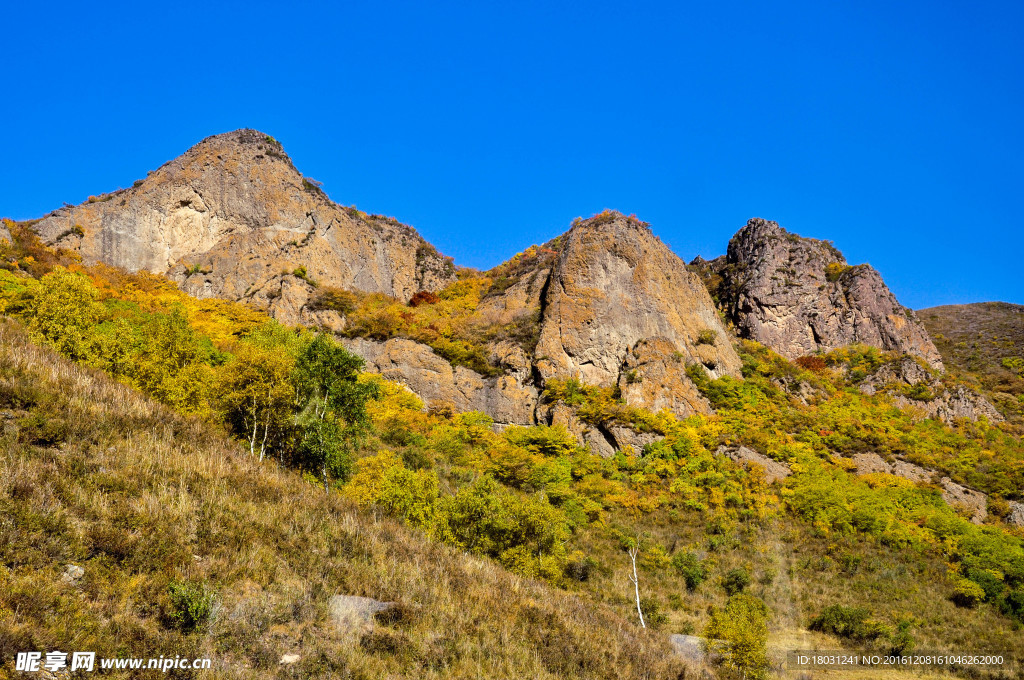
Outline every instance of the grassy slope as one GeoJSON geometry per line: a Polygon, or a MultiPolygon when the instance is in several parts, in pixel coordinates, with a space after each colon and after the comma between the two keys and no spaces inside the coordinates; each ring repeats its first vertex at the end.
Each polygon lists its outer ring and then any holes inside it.
{"type": "Polygon", "coordinates": [[[14,323],[0,322],[0,410],[4,425],[0,448],[0,660],[0,677],[10,677],[16,651],[93,650],[100,656],[211,656],[218,677],[378,677],[624,678],[677,677],[682,669],[661,635],[642,632],[609,609],[553,588],[512,576],[489,561],[458,554],[397,523],[358,510],[336,494],[327,495],[295,473],[252,461],[233,442],[199,421],[184,418],[95,372],[86,370],[31,344],[14,323]],[[375,634],[352,640],[335,634],[326,615],[327,598],[339,592],[401,602],[406,620],[390,625],[378,624],[375,634]],[[188,635],[172,626],[167,586],[172,579],[205,582],[218,593],[211,624],[188,635]],[[68,562],[83,566],[86,575],[76,587],[61,581],[61,574],[68,562]],[[283,653],[300,653],[303,661],[285,671],[277,661],[283,653]]]}
{"type": "Polygon", "coordinates": [[[939,350],[948,369],[969,384],[983,391],[1015,425],[1024,427],[1024,375],[1004,366],[1003,359],[1024,356],[1024,306],[998,302],[989,302],[964,305],[949,305],[920,310],[918,314],[939,350]]]}

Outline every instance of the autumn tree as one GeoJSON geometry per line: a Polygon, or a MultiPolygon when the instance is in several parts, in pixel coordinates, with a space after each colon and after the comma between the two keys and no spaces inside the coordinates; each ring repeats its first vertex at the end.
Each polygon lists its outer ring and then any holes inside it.
{"type": "Polygon", "coordinates": [[[767,639],[768,635],[767,620],[768,610],[763,601],[752,595],[741,592],[730,597],[724,609],[714,609],[704,634],[715,651],[722,653],[722,665],[738,677],[756,679],[766,678],[769,665],[767,655],[767,639]]]}
{"type": "Polygon", "coordinates": [[[225,365],[219,376],[218,387],[220,407],[225,419],[234,430],[246,438],[252,455],[256,455],[257,448],[261,462],[269,448],[273,447],[283,436],[292,420],[293,413],[294,391],[290,380],[295,361],[286,353],[247,342],[241,344],[234,353],[234,358],[225,365]]]}

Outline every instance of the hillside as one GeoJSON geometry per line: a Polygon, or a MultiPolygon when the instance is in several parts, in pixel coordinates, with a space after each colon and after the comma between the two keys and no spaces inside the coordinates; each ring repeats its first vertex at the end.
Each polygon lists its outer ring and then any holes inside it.
{"type": "MultiPolygon", "coordinates": [[[[15,323],[0,322],[0,418],[4,419],[0,467],[0,677],[13,677],[10,664],[19,650],[93,650],[99,657],[175,655],[212,658],[215,677],[627,678],[676,677],[682,670],[664,636],[646,633],[608,608],[539,582],[510,575],[495,564],[427,540],[425,536],[305,482],[300,474],[256,461],[215,428],[179,415],[94,371],[84,369],[32,344],[15,323]],[[370,630],[347,633],[333,623],[328,604],[338,594],[370,597],[399,604],[370,630]],[[213,595],[214,608],[208,622],[192,630],[180,624],[181,607],[170,587],[183,584],[213,595]],[[70,581],[63,576],[69,563],[84,569],[83,576],[70,581]],[[279,660],[296,653],[301,660],[282,670],[279,660]]],[[[162,677],[191,677],[175,671],[162,677]]]]}
{"type": "Polygon", "coordinates": [[[920,310],[918,314],[933,339],[949,370],[967,383],[985,393],[1004,415],[1018,425],[1024,425],[1024,306],[998,302],[942,306],[920,310]]]}
{"type": "MultiPolygon", "coordinates": [[[[848,382],[880,376],[900,360],[868,348],[829,354],[821,363],[804,369],[753,343],[739,344],[743,378],[715,378],[691,364],[687,371],[716,413],[683,419],[630,406],[605,388],[568,380],[550,380],[542,403],[566,422],[602,429],[627,442],[605,459],[561,425],[494,430],[486,415],[431,408],[397,385],[385,383],[367,405],[370,428],[351,450],[340,449],[325,475],[332,493],[323,494],[320,466],[302,444],[314,423],[285,417],[289,401],[247,405],[250,386],[270,395],[298,380],[295,369],[318,343],[310,333],[281,329],[236,303],[193,300],[151,276],[90,268],[80,275],[57,268],[35,280],[20,272],[0,272],[5,312],[24,320],[33,336],[175,406],[233,431],[240,448],[194,420],[183,420],[118,386],[32,347],[8,325],[3,346],[9,349],[7,454],[13,471],[32,475],[30,484],[6,486],[12,549],[4,560],[10,579],[37,579],[40,569],[56,585],[69,562],[101,574],[118,593],[129,579],[147,586],[129,620],[142,619],[123,651],[219,642],[220,655],[250,665],[256,636],[216,637],[218,618],[183,639],[168,587],[209,582],[212,601],[237,605],[234,575],[245,594],[280,603],[262,592],[283,583],[303,593],[308,578],[316,604],[303,615],[309,638],[293,633],[287,611],[254,621],[260,631],[281,631],[281,645],[322,651],[303,673],[314,674],[342,659],[419,676],[432,669],[428,641],[452,629],[467,656],[483,654],[492,639],[448,619],[434,617],[415,634],[393,626],[355,651],[331,638],[322,603],[335,593],[361,594],[434,610],[451,589],[488,603],[473,583],[497,596],[525,577],[519,591],[560,608],[591,602],[637,635],[627,546],[640,545],[638,568],[645,620],[657,633],[655,655],[669,633],[708,634],[730,607],[748,606],[740,633],[767,644],[763,663],[781,672],[787,646],[964,649],[1018,655],[1024,548],[1007,512],[1019,482],[1020,441],[982,423],[948,427],[891,406],[901,384],[880,380],[870,395],[848,382]],[[867,448],[901,464],[938,470],[992,494],[987,516],[961,504],[948,482],[914,481],[862,467],[867,448]],[[389,516],[402,521],[379,546],[337,553],[333,527],[389,516]],[[243,477],[196,476],[220,458],[242,468],[243,477]],[[150,429],[164,433],[182,429],[151,462],[150,429]],[[466,559],[466,582],[429,570],[466,559]],[[86,382],[51,389],[50,371],[86,382]],[[271,428],[254,441],[251,415],[271,428]],[[829,610],[848,623],[838,628],[821,618],[829,610]],[[128,418],[140,409],[153,416],[138,426],[128,418]],[[84,388],[92,383],[113,391],[109,399],[84,388]],[[494,561],[457,556],[442,544],[494,561]],[[82,409],[115,419],[97,421],[82,409]],[[137,494],[127,505],[115,496],[137,494]]],[[[35,623],[7,616],[13,639],[51,649],[66,638],[57,600],[7,607],[10,612],[36,611],[35,623]]],[[[603,648],[609,643],[586,624],[602,661],[572,660],[552,672],[559,677],[625,674],[603,648]]],[[[525,615],[514,623],[548,646],[558,625],[525,615]]],[[[121,607],[107,604],[89,630],[99,630],[121,607]]],[[[479,674],[513,678],[520,666],[512,666],[479,674]]],[[[458,599],[451,606],[480,612],[458,599]]],[[[459,674],[444,666],[438,677],[459,674]]]]}

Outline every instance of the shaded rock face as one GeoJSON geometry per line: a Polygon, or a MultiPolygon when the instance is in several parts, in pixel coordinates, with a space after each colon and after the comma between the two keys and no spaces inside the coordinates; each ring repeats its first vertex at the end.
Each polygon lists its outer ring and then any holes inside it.
{"type": "Polygon", "coordinates": [[[167,274],[192,296],[250,299],[262,304],[284,323],[300,322],[312,286],[292,273],[302,266],[308,278],[326,285],[384,293],[406,300],[419,289],[434,290],[454,280],[454,268],[409,227],[387,218],[369,216],[337,205],[299,173],[274,139],[253,130],[241,130],[207,138],[128,189],[101,196],[99,200],[54,211],[33,226],[45,243],[78,251],[86,263],[102,262],[134,271],[142,269],[167,274]]]}
{"type": "Polygon", "coordinates": [[[880,391],[889,392],[897,406],[920,411],[925,417],[937,419],[947,424],[963,419],[976,421],[983,416],[993,423],[1005,420],[995,406],[984,397],[963,386],[948,388],[931,372],[911,357],[905,356],[897,361],[884,365],[859,385],[860,391],[870,395],[880,391]],[[901,387],[927,387],[922,393],[927,398],[915,399],[901,393],[901,387]]]}
{"type": "Polygon", "coordinates": [[[857,343],[921,357],[933,368],[942,369],[941,357],[914,312],[901,306],[875,270],[868,265],[848,266],[841,253],[829,243],[790,234],[774,222],[752,218],[731,240],[724,261],[702,264],[716,267],[723,280],[721,299],[741,336],[758,341],[790,359],[857,343]]]}
{"type": "MultiPolygon", "coordinates": [[[[687,363],[700,362],[712,376],[739,375],[741,362],[705,288],[677,257],[638,220],[613,213],[577,223],[563,238],[562,245],[545,289],[536,367],[543,379],[572,376],[592,385],[609,386],[618,384],[627,359],[643,340],[650,344],[633,358],[637,368],[659,362],[674,361],[684,367],[687,363]]],[[[643,368],[667,381],[680,377],[665,366],[660,367],[643,368]]],[[[699,403],[692,395],[679,398],[691,408],[699,403]]],[[[649,397],[667,399],[661,390],[653,389],[649,397]]],[[[633,398],[645,397],[639,391],[633,398]]]]}

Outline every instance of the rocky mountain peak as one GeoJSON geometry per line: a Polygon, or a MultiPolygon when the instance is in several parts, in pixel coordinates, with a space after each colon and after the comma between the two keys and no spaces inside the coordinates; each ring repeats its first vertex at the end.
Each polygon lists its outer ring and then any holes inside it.
{"type": "Polygon", "coordinates": [[[639,220],[610,210],[589,219],[577,221],[562,238],[544,295],[541,333],[536,352],[538,369],[543,378],[574,377],[595,385],[627,384],[652,394],[635,395],[640,403],[664,402],[670,390],[692,391],[692,410],[703,410],[700,397],[683,373],[689,363],[701,363],[713,375],[739,375],[740,362],[707,291],[696,276],[687,271],[684,263],[639,220]],[[647,381],[641,373],[653,376],[647,381]]]}
{"type": "Polygon", "coordinates": [[[299,174],[279,142],[262,132],[246,129],[208,137],[127,189],[92,197],[86,203],[54,211],[33,226],[45,243],[78,251],[86,262],[102,262],[132,270],[144,269],[170,275],[190,295],[255,300],[287,324],[302,320],[314,283],[383,293],[407,300],[415,291],[439,289],[454,279],[454,266],[409,227],[387,217],[371,215],[332,203],[316,181],[299,174]]]}
{"type": "Polygon", "coordinates": [[[900,305],[877,271],[868,265],[849,266],[842,254],[831,242],[802,237],[787,231],[774,222],[756,218],[750,220],[730,241],[725,259],[710,263],[695,263],[706,269],[709,265],[722,280],[716,293],[741,336],[756,340],[791,358],[857,343],[921,357],[934,368],[942,368],[941,357],[913,311],[900,305]]]}

